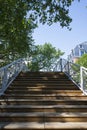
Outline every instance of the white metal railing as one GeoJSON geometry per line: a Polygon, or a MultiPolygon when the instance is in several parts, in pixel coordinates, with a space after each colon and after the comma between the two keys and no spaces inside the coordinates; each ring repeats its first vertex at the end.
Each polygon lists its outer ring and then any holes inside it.
{"type": "Polygon", "coordinates": [[[54,68],[54,71],[60,71],[66,73],[70,79],[72,79],[74,83],[76,83],[78,86],[83,92],[83,93],[87,95],[87,68],[85,68],[79,65],[68,61],[64,59],[60,59],[56,64],[54,68]]]}
{"type": "Polygon", "coordinates": [[[16,77],[21,71],[26,71],[28,69],[25,63],[25,59],[20,59],[18,60],[17,60],[13,62],[12,63],[7,65],[4,67],[0,68],[0,94],[1,96],[10,84],[16,77]]]}
{"type": "Polygon", "coordinates": [[[87,68],[83,67],[81,67],[80,70],[81,82],[81,89],[84,93],[85,94],[87,95],[87,68]]]}
{"type": "MultiPolygon", "coordinates": [[[[64,59],[59,59],[61,60],[55,61],[57,62],[53,64],[53,69],[50,70],[55,72],[59,71],[63,72],[67,74],[69,78],[73,80],[83,92],[83,93],[87,95],[87,68],[85,68],[83,67],[68,61],[64,59]]],[[[29,71],[26,65],[27,63],[28,62],[24,59],[20,59],[4,67],[0,68],[0,94],[1,96],[10,84],[16,77],[21,71],[29,71]]]]}

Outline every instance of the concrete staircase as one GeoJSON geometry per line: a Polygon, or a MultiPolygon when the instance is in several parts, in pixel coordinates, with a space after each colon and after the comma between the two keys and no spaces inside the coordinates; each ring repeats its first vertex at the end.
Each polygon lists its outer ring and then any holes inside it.
{"type": "Polygon", "coordinates": [[[60,130],[87,130],[87,96],[84,96],[81,91],[78,88],[64,73],[54,72],[29,72],[25,73],[20,73],[20,74],[13,82],[6,91],[3,96],[0,97],[0,129],[13,130],[23,130],[21,129],[28,130],[26,129],[33,130],[40,130],[38,129],[53,130],[53,129],[60,130]]]}

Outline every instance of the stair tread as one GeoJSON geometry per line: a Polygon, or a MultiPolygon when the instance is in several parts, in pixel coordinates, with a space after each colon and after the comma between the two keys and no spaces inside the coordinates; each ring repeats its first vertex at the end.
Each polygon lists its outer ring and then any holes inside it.
{"type": "Polygon", "coordinates": [[[49,106],[45,105],[8,105],[2,104],[4,105],[0,105],[0,108],[49,108],[47,109],[54,108],[87,108],[87,105],[47,105],[49,106]]]}
{"type": "Polygon", "coordinates": [[[5,92],[1,97],[0,100],[0,129],[15,130],[13,129],[18,130],[24,129],[28,130],[29,129],[34,129],[36,130],[45,129],[54,130],[52,129],[61,130],[67,129],[65,130],[76,129],[87,129],[87,96],[83,95],[81,90],[67,77],[64,73],[54,72],[30,72],[21,73],[20,74],[11,84],[5,92]]]}
{"type": "MultiPolygon", "coordinates": [[[[68,87],[68,88],[71,87],[71,86],[53,86],[51,87],[50,86],[48,87],[49,86],[41,85],[42,86],[16,87],[15,86],[13,87],[12,86],[9,88],[12,91],[12,89],[14,89],[14,91],[17,91],[18,90],[19,91],[20,89],[21,88],[21,92],[24,89],[26,90],[26,89],[54,89],[54,88],[60,88],[60,87],[63,88],[64,87],[64,88],[67,88],[68,87]],[[14,88],[15,88],[15,89],[14,88]]],[[[74,88],[77,88],[75,86],[72,86],[73,90],[75,90],[74,88]]],[[[78,90],[78,89],[77,89],[78,90]]]]}
{"type": "Polygon", "coordinates": [[[29,112],[25,113],[24,112],[18,113],[11,112],[13,113],[9,112],[11,113],[7,112],[9,113],[5,112],[4,113],[0,113],[0,117],[5,117],[3,116],[8,117],[20,117],[18,116],[23,117],[27,117],[31,116],[29,117],[33,116],[31,117],[36,116],[44,116],[44,113],[43,112],[39,112],[27,113],[29,112]]]}
{"type": "Polygon", "coordinates": [[[9,97],[14,97],[12,98],[17,97],[17,98],[22,97],[22,98],[25,97],[56,97],[54,96],[61,98],[65,98],[63,97],[69,98],[73,98],[74,97],[78,99],[78,98],[82,98],[87,99],[87,96],[75,94],[74,95],[70,94],[69,95],[67,94],[68,95],[64,94],[53,94],[45,95],[41,95],[35,94],[37,95],[33,94],[5,94],[5,98],[7,95],[7,99],[9,97]]]}
{"type": "Polygon", "coordinates": [[[8,122],[1,122],[0,125],[0,129],[44,129],[44,123],[43,122],[39,123],[41,122],[21,122],[23,123],[15,122],[14,123],[8,122]]]}
{"type": "MultiPolygon", "coordinates": [[[[55,89],[58,93],[58,89],[62,89],[61,90],[64,88],[48,88],[50,89],[46,88],[28,88],[30,89],[22,90],[23,89],[19,90],[20,89],[16,90],[12,91],[14,90],[8,90],[5,92],[13,92],[11,93],[16,92],[25,92],[26,93],[32,91],[41,91],[45,92],[49,91],[47,92],[54,91],[55,93],[55,89]]],[[[68,88],[66,89],[70,89],[72,88],[68,88]]]]}
{"type": "Polygon", "coordinates": [[[46,102],[50,101],[54,102],[52,101],[56,102],[54,101],[58,102],[65,101],[63,102],[68,101],[79,101],[77,102],[81,101],[85,101],[86,103],[87,99],[71,99],[67,98],[69,99],[0,99],[0,102],[6,102],[10,101],[8,102],[13,101],[18,102],[22,101],[20,102],[24,101],[23,102],[27,101],[28,103],[28,101],[37,102],[46,102]]]}
{"type": "MultiPolygon", "coordinates": [[[[82,93],[81,90],[56,90],[61,93],[61,92],[64,93],[76,93],[74,92],[78,93],[82,93]]],[[[29,88],[30,88],[30,87],[29,86],[29,88]]],[[[25,89],[25,88],[24,87],[24,89],[25,89]]],[[[26,89],[27,89],[27,88],[26,87],[26,89]]],[[[42,95],[42,94],[41,93],[41,95],[42,95]]]]}
{"type": "Polygon", "coordinates": [[[50,117],[87,117],[87,113],[79,112],[81,113],[77,112],[61,112],[63,113],[54,112],[56,113],[48,112],[49,113],[45,112],[44,114],[47,118],[47,116],[50,117]]]}
{"type": "Polygon", "coordinates": [[[85,122],[63,122],[65,123],[59,122],[55,122],[49,123],[51,122],[45,122],[45,128],[49,129],[49,128],[53,129],[51,128],[57,129],[55,128],[60,129],[68,129],[66,130],[71,129],[73,129],[71,128],[76,129],[76,128],[79,129],[79,128],[82,129],[86,128],[87,130],[87,123],[85,122]]]}
{"type": "Polygon", "coordinates": [[[69,130],[68,129],[70,130],[71,129],[77,129],[75,128],[80,129],[87,129],[87,122],[44,122],[46,123],[42,122],[19,122],[21,123],[17,122],[13,123],[15,122],[12,123],[8,122],[1,122],[0,125],[0,129],[60,129],[58,130],[63,129],[61,130],[65,129],[69,130]]]}

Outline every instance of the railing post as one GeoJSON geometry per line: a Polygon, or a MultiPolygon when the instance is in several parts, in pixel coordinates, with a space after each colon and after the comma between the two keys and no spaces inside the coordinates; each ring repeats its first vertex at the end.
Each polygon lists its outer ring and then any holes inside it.
{"type": "Polygon", "coordinates": [[[80,78],[81,84],[80,82],[81,86],[81,90],[85,89],[84,88],[83,79],[83,71],[81,66],[80,69],[80,78]]]}
{"type": "Polygon", "coordinates": [[[63,71],[62,60],[61,58],[60,60],[60,67],[61,73],[63,71]]]}
{"type": "Polygon", "coordinates": [[[7,68],[4,68],[3,72],[4,70],[4,76],[2,80],[2,92],[3,92],[6,86],[7,82],[7,68]]]}
{"type": "Polygon", "coordinates": [[[2,80],[0,84],[0,95],[2,95],[7,88],[19,73],[23,70],[27,71],[28,70],[26,66],[25,68],[24,59],[20,59],[16,61],[15,61],[10,64],[6,66],[1,68],[0,71],[0,76],[2,79],[0,80],[2,80]],[[3,76],[1,76],[1,71],[3,74],[3,76]]]}
{"type": "Polygon", "coordinates": [[[70,65],[68,61],[67,66],[68,64],[68,69],[67,67],[68,71],[67,69],[69,76],[70,74],[70,65]]]}

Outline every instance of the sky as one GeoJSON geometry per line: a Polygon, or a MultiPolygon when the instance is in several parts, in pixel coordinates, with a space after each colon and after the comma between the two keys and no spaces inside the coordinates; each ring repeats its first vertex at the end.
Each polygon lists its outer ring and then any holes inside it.
{"type": "Polygon", "coordinates": [[[73,29],[70,31],[65,27],[66,28],[61,28],[59,24],[59,23],[54,24],[50,26],[46,25],[39,24],[38,28],[35,29],[33,34],[33,38],[34,38],[36,46],[38,44],[51,43],[53,47],[56,47],[56,49],[60,49],[62,51],[66,53],[64,54],[63,58],[67,59],[67,56],[70,54],[71,50],[75,48],[75,46],[86,41],[87,41],[87,7],[86,9],[87,4],[87,0],[80,0],[80,2],[77,1],[79,0],[75,0],[72,4],[70,8],[69,7],[70,11],[69,14],[72,19],[72,24],[71,22],[70,27],[73,29]]]}

